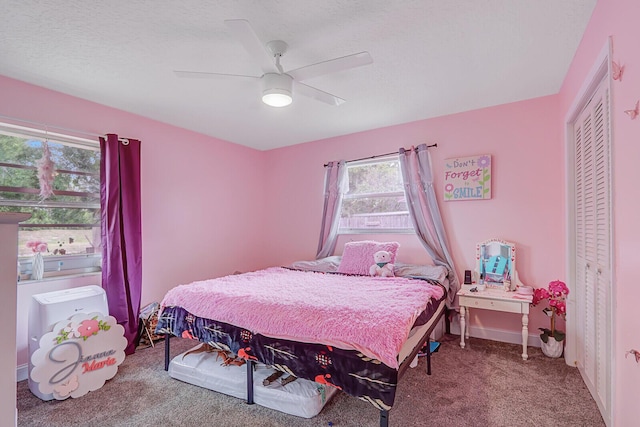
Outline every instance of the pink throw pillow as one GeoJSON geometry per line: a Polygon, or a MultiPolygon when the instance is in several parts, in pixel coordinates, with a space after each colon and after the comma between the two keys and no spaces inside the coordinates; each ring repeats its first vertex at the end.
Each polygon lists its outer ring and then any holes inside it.
{"type": "Polygon", "coordinates": [[[358,241],[356,242],[349,242],[345,244],[342,256],[342,259],[337,271],[341,273],[363,275],[369,275],[369,268],[375,263],[373,255],[377,252],[383,250],[392,253],[391,263],[395,263],[396,254],[400,244],[395,242],[358,241]]]}

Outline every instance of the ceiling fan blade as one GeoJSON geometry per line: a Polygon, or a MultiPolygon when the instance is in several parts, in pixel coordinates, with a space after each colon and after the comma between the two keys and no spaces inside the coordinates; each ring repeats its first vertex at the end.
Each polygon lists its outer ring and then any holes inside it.
{"type": "Polygon", "coordinates": [[[260,76],[255,76],[232,74],[217,73],[207,72],[185,71],[176,70],[174,72],[177,77],[184,78],[214,79],[216,78],[235,77],[255,79],[260,79],[260,76]]]}
{"type": "Polygon", "coordinates": [[[318,89],[299,82],[294,80],[293,83],[293,88],[294,94],[300,94],[320,101],[326,103],[330,105],[338,106],[346,102],[344,99],[338,97],[318,89]]]}
{"type": "Polygon", "coordinates": [[[246,20],[224,20],[225,24],[236,39],[239,40],[247,52],[259,63],[263,73],[278,73],[279,71],[275,65],[273,55],[267,51],[265,44],[260,40],[248,21],[246,20]]]}
{"type": "Polygon", "coordinates": [[[370,64],[373,63],[373,59],[367,51],[358,53],[310,65],[286,72],[296,80],[304,80],[322,75],[336,72],[370,64]]]}

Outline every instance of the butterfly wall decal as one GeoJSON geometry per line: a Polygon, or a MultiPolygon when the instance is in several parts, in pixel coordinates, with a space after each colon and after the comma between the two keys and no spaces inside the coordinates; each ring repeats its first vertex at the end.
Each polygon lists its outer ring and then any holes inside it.
{"type": "Polygon", "coordinates": [[[616,80],[621,81],[624,70],[624,66],[619,65],[616,61],[612,61],[611,66],[612,64],[612,76],[613,80],[616,80]]]}
{"type": "Polygon", "coordinates": [[[625,359],[630,354],[634,355],[635,357],[636,362],[640,362],[640,352],[634,349],[631,349],[625,353],[625,359]]]}
{"type": "Polygon", "coordinates": [[[637,101],[635,105],[635,108],[631,110],[626,110],[623,112],[629,116],[631,120],[633,120],[639,115],[640,109],[640,101],[637,101]]]}

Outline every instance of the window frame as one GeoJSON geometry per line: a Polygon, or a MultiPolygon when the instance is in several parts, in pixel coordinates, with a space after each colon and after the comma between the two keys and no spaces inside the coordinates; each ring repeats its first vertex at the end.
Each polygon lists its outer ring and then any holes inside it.
{"type": "MultiPolygon", "coordinates": [[[[17,275],[18,283],[33,283],[85,274],[96,274],[101,272],[102,260],[102,252],[97,248],[93,252],[59,255],[48,255],[43,257],[45,269],[43,279],[37,281],[31,279],[33,256],[18,255],[17,275]]],[[[0,134],[19,138],[53,142],[71,147],[96,151],[100,150],[99,142],[83,138],[26,127],[2,122],[0,126],[0,134]]],[[[97,202],[57,201],[46,200],[38,203],[38,207],[47,208],[79,208],[96,209],[100,212],[99,193],[97,202]]],[[[100,227],[99,222],[98,225],[92,224],[18,224],[19,235],[23,229],[36,228],[64,228],[68,229],[92,227],[100,227]]],[[[34,207],[35,202],[27,200],[6,200],[0,200],[0,206],[6,206],[20,208],[34,207]]],[[[0,191],[29,194],[33,194],[36,189],[29,187],[6,187],[0,187],[0,191]]],[[[56,190],[57,195],[84,196],[94,196],[95,193],[68,191],[64,190],[60,191],[56,190]]],[[[0,166],[4,167],[33,170],[38,168],[30,165],[19,165],[0,162],[0,166]]],[[[78,175],[84,175],[95,176],[95,172],[75,171],[56,169],[56,173],[72,173],[78,175]]],[[[16,246],[16,250],[18,253],[20,247],[16,246]]]]}
{"type": "MultiPolygon", "coordinates": [[[[342,235],[387,234],[415,234],[415,230],[411,222],[408,228],[349,228],[341,226],[343,203],[346,200],[354,200],[375,197],[403,198],[408,203],[405,192],[403,187],[402,191],[376,192],[356,194],[341,193],[341,199],[338,226],[337,234],[342,235]]],[[[370,159],[366,159],[346,162],[346,179],[348,183],[349,168],[354,167],[359,167],[383,163],[398,162],[399,173],[401,173],[398,154],[391,154],[370,159]]],[[[354,214],[359,215],[372,217],[379,216],[388,216],[390,212],[377,212],[366,214],[354,214]]],[[[398,213],[409,213],[408,209],[407,211],[398,211],[398,213]]]]}

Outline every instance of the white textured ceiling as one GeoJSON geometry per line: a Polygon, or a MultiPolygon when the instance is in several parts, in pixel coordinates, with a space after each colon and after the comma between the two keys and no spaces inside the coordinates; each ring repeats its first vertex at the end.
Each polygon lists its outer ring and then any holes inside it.
{"type": "Polygon", "coordinates": [[[82,1],[0,0],[3,21],[0,27],[0,74],[222,139],[263,150],[557,93],[597,0],[185,0],[82,1]],[[260,66],[229,33],[223,21],[229,19],[247,19],[263,42],[280,38],[290,45],[282,61],[285,71],[365,50],[373,56],[374,64],[311,79],[305,83],[348,100],[337,108],[299,95],[289,107],[277,109],[261,104],[257,81],[238,79],[191,80],[175,77],[174,69],[252,75],[261,75],[260,66]]]}

